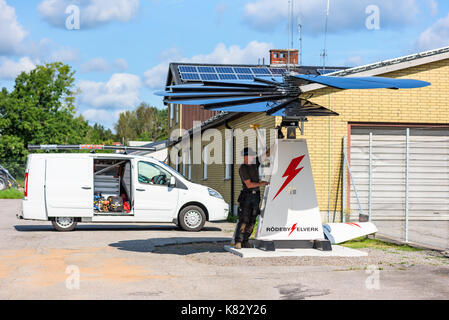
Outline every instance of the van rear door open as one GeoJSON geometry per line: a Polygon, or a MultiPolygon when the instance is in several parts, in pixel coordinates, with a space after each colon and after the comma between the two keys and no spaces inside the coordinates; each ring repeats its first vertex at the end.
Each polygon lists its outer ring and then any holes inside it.
{"type": "Polygon", "coordinates": [[[48,217],[93,217],[93,158],[62,158],[50,158],[46,159],[46,204],[48,217]]]}

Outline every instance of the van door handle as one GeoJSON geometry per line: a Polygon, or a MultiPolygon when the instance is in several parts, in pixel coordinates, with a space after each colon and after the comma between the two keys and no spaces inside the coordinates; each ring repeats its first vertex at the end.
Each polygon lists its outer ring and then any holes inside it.
{"type": "Polygon", "coordinates": [[[143,192],[147,190],[143,189],[136,189],[136,191],[140,191],[143,192]]]}
{"type": "Polygon", "coordinates": [[[91,187],[83,186],[82,189],[87,190],[93,189],[91,187]]]}

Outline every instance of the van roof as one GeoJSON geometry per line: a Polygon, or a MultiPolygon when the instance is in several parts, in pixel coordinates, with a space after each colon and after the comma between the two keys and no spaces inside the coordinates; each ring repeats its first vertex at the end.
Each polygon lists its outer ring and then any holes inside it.
{"type": "Polygon", "coordinates": [[[147,159],[157,160],[150,156],[127,155],[127,154],[104,153],[33,153],[29,155],[36,158],[58,158],[62,157],[67,158],[116,158],[131,159],[136,158],[143,159],[147,159]]]}

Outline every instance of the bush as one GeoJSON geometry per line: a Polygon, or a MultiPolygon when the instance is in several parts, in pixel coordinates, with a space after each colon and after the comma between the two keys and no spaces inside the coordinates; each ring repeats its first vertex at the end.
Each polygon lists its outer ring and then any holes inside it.
{"type": "Polygon", "coordinates": [[[9,189],[8,189],[0,191],[0,199],[23,199],[24,195],[24,193],[23,192],[13,188],[9,189]]]}

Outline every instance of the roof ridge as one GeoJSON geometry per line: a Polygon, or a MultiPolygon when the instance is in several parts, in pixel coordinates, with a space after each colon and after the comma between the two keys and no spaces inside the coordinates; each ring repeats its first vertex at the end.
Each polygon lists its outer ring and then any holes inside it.
{"type": "Polygon", "coordinates": [[[419,59],[449,52],[449,46],[440,48],[421,52],[405,56],[384,60],[377,62],[365,65],[355,67],[327,74],[325,76],[343,76],[371,70],[379,68],[419,59]]]}

